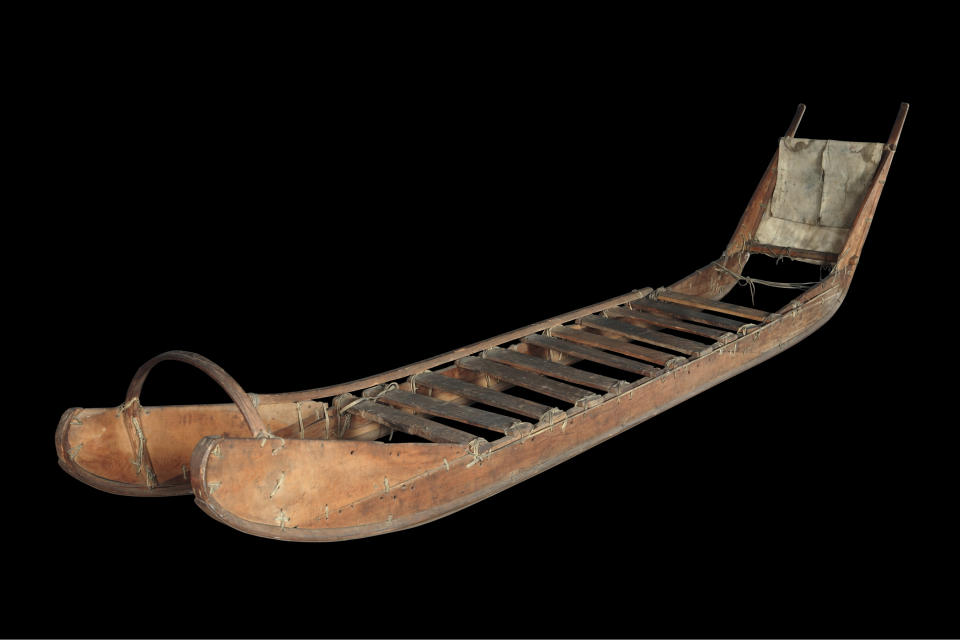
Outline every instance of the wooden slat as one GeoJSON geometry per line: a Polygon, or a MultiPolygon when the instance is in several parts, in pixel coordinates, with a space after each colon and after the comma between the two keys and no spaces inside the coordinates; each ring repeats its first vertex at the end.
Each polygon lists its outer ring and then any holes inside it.
{"type": "Polygon", "coordinates": [[[715,315],[691,308],[671,303],[642,299],[629,304],[634,309],[676,318],[691,322],[705,324],[732,332],[736,332],[747,323],[743,321],[715,315]]]}
{"type": "Polygon", "coordinates": [[[377,403],[372,398],[361,402],[348,409],[347,413],[357,414],[365,418],[405,433],[423,438],[432,442],[441,443],[466,444],[478,438],[471,434],[427,419],[417,415],[408,413],[377,403]]]}
{"type": "Polygon", "coordinates": [[[552,408],[545,405],[481,386],[459,379],[432,372],[425,372],[416,376],[416,385],[454,394],[473,401],[538,420],[552,408]]]}
{"type": "Polygon", "coordinates": [[[694,324],[678,319],[620,307],[616,307],[606,311],[608,316],[639,320],[644,323],[693,334],[717,341],[726,338],[731,333],[718,329],[694,324]]]}
{"type": "Polygon", "coordinates": [[[517,419],[465,405],[442,401],[422,394],[397,389],[389,391],[378,398],[379,401],[400,408],[410,408],[422,413],[446,418],[503,433],[510,427],[520,423],[517,419]]]}
{"type": "Polygon", "coordinates": [[[749,242],[746,248],[750,253],[758,253],[773,257],[787,257],[792,259],[809,260],[821,263],[836,263],[839,254],[803,249],[762,244],[754,242],[749,242]]]}
{"type": "Polygon", "coordinates": [[[634,340],[677,351],[689,355],[697,354],[709,348],[704,344],[670,335],[659,331],[648,329],[643,329],[623,321],[606,318],[599,316],[587,316],[580,320],[581,324],[619,334],[634,340]]]}
{"type": "Polygon", "coordinates": [[[503,381],[573,404],[595,394],[589,391],[533,373],[474,356],[470,356],[457,361],[457,366],[472,371],[486,374],[503,381]]]}
{"type": "Polygon", "coordinates": [[[624,371],[644,376],[655,376],[660,370],[650,365],[567,340],[563,340],[555,337],[534,334],[523,339],[526,343],[604,365],[624,371]]]}
{"type": "Polygon", "coordinates": [[[604,349],[663,366],[679,357],[674,355],[625,341],[583,330],[565,326],[551,329],[553,335],[585,345],[604,349]]]}
{"type": "Polygon", "coordinates": [[[485,359],[509,365],[516,368],[540,374],[608,392],[618,388],[619,380],[607,376],[578,369],[571,366],[550,361],[531,355],[497,347],[484,352],[485,359]]]}
{"type": "Polygon", "coordinates": [[[771,315],[767,312],[760,310],[686,294],[674,292],[668,289],[658,292],[657,299],[675,303],[680,305],[709,310],[749,319],[755,322],[763,322],[771,315]]]}

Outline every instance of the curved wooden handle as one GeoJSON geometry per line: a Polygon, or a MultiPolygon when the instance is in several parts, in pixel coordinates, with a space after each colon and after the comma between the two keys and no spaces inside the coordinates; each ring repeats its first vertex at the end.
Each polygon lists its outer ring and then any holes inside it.
{"type": "Polygon", "coordinates": [[[135,374],[128,388],[124,407],[132,406],[135,402],[139,405],[139,396],[146,377],[156,364],[163,361],[172,360],[192,365],[205,373],[220,385],[238,407],[246,422],[253,436],[269,435],[269,432],[249,397],[235,380],[220,366],[208,359],[196,353],[185,351],[170,351],[159,354],[142,365],[135,374]]]}

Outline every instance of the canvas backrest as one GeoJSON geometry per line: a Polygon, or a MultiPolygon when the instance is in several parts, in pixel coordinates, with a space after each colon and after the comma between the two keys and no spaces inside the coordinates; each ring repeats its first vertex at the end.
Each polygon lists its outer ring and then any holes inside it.
{"type": "Polygon", "coordinates": [[[756,241],[762,244],[796,248],[837,254],[842,248],[858,211],[879,165],[884,147],[882,143],[849,142],[784,137],[780,139],[776,182],[771,200],[763,214],[756,233],[756,241]]]}

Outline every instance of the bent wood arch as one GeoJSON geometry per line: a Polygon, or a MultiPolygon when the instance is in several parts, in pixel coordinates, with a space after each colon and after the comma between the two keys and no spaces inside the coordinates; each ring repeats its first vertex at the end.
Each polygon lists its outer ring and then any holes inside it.
{"type": "Polygon", "coordinates": [[[143,474],[148,488],[153,489],[158,485],[156,475],[142,427],[142,408],[139,397],[146,378],[156,365],[165,361],[176,361],[191,365],[201,370],[218,384],[238,407],[253,437],[269,436],[270,433],[249,397],[235,380],[220,366],[201,355],[186,351],[175,350],[162,353],[145,362],[136,372],[128,388],[125,401],[120,410],[134,457],[133,463],[137,468],[137,475],[143,474]]]}

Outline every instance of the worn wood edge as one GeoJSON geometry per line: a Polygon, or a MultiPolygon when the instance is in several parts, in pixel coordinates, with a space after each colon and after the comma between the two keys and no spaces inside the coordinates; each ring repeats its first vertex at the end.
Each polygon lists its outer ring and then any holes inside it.
{"type": "MultiPolygon", "coordinates": [[[[308,542],[329,542],[367,537],[412,527],[446,516],[453,512],[447,508],[448,503],[393,520],[352,527],[306,529],[288,528],[250,521],[240,517],[223,508],[207,489],[206,476],[207,461],[215,447],[223,440],[224,436],[207,436],[196,445],[191,457],[191,482],[196,503],[203,512],[217,520],[244,533],[277,540],[308,542]]],[[[464,454],[449,461],[452,466],[472,456],[464,446],[464,454]]],[[[453,510],[459,510],[474,504],[478,500],[468,500],[453,510]]],[[[478,448],[478,453],[485,454],[489,451],[489,446],[478,448]]],[[[431,445],[435,443],[404,443],[431,445]]]]}
{"type": "Polygon", "coordinates": [[[845,243],[839,254],[835,269],[842,271],[849,272],[851,276],[857,265],[873,220],[896,150],[901,132],[909,107],[909,103],[901,103],[899,112],[882,155],[880,163],[871,183],[870,187],[851,226],[845,243]]]}
{"type": "MultiPolygon", "coordinates": [[[[760,353],[741,365],[730,369],[638,416],[632,416],[618,426],[519,473],[515,476],[492,483],[473,493],[435,507],[387,521],[356,526],[331,529],[292,529],[245,520],[222,508],[205,489],[205,471],[207,458],[221,436],[204,438],[195,448],[191,461],[191,480],[193,484],[196,504],[211,517],[244,533],[277,540],[307,542],[330,542],[367,537],[420,526],[459,511],[551,468],[683,402],[692,397],[768,360],[813,334],[833,317],[843,301],[849,283],[849,279],[835,279],[832,285],[800,306],[732,342],[715,349],[707,356],[721,357],[728,346],[735,351],[737,341],[775,330],[780,323],[802,312],[805,307],[833,296],[839,298],[818,321],[782,342],[760,353]]],[[[487,449],[487,453],[494,453],[525,439],[553,429],[557,421],[538,426],[526,433],[495,441],[487,449]]],[[[661,376],[643,378],[624,388],[618,394],[608,393],[597,407],[608,402],[616,402],[616,398],[644,384],[650,384],[661,376]]],[[[695,358],[663,374],[680,375],[685,367],[701,359],[695,358]]],[[[591,411],[583,408],[577,414],[591,411]]]]}
{"type": "Polygon", "coordinates": [[[670,290],[689,293],[705,298],[719,300],[726,296],[740,280],[725,272],[716,269],[715,265],[719,263],[731,272],[741,274],[749,258],[749,253],[745,251],[739,251],[722,256],[666,287],[670,290]]]}
{"type": "MultiPolygon", "coordinates": [[[[74,407],[65,411],[60,420],[55,432],[55,446],[60,467],[70,475],[91,487],[113,494],[136,497],[161,497],[192,494],[189,481],[185,480],[168,481],[151,488],[141,484],[124,482],[104,477],[90,471],[83,467],[69,456],[69,439],[71,424],[74,418],[86,411],[99,412],[109,412],[116,411],[117,407],[88,408],[84,407],[74,407]]],[[[144,415],[149,415],[152,411],[167,409],[203,410],[231,410],[240,415],[239,409],[234,402],[213,404],[141,406],[144,415]]],[[[277,433],[296,427],[295,423],[276,429],[277,433]]]]}
{"type": "Polygon", "coordinates": [[[704,311],[711,311],[738,318],[744,318],[744,323],[751,322],[767,322],[772,314],[759,309],[712,299],[674,291],[665,287],[656,290],[652,299],[659,301],[663,301],[704,311]]]}
{"type": "Polygon", "coordinates": [[[837,262],[839,254],[835,253],[817,251],[806,249],[773,245],[766,244],[762,244],[752,240],[747,243],[747,252],[751,254],[760,254],[775,258],[785,257],[789,259],[803,261],[818,264],[833,264],[837,262]]]}
{"type": "Polygon", "coordinates": [[[160,485],[152,489],[144,485],[121,482],[105,478],[88,471],[71,459],[68,454],[69,429],[74,417],[83,411],[83,407],[74,407],[64,412],[57,427],[55,434],[55,445],[60,467],[70,476],[91,487],[111,494],[135,497],[164,497],[186,495],[192,493],[189,481],[160,485]]]}

